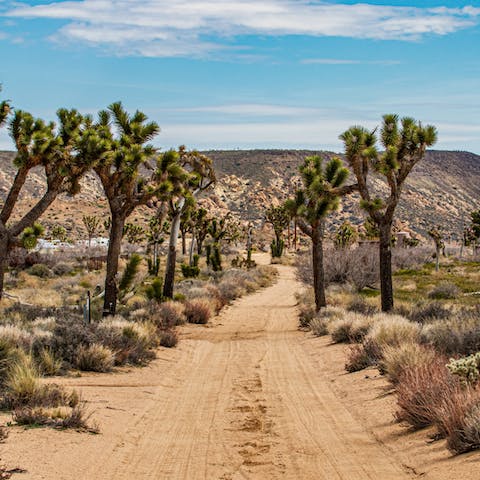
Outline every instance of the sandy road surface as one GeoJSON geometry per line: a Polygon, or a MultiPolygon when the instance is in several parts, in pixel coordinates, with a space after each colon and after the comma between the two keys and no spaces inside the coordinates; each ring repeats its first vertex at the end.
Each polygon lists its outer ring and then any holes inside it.
{"type": "Polygon", "coordinates": [[[80,389],[92,408],[101,430],[100,436],[72,432],[56,432],[46,429],[26,431],[14,430],[2,448],[1,458],[7,465],[23,467],[28,472],[14,478],[31,479],[180,479],[231,480],[242,479],[391,480],[411,478],[410,474],[351,412],[348,404],[335,393],[331,380],[322,374],[322,364],[305,347],[305,334],[297,331],[294,293],[298,287],[291,267],[279,266],[280,276],[275,285],[239,300],[216,318],[212,327],[188,326],[178,348],[159,352],[159,358],[148,367],[111,375],[93,375],[69,379],[65,382],[80,389]]]}

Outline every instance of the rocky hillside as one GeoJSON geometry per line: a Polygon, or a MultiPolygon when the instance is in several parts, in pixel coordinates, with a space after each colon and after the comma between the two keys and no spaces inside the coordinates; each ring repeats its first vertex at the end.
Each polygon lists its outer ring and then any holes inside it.
{"type": "MultiPolygon", "coordinates": [[[[430,225],[439,224],[456,237],[461,231],[462,221],[472,209],[480,208],[480,156],[467,152],[429,151],[424,162],[417,166],[407,183],[397,215],[403,226],[422,235],[430,225]]],[[[231,210],[245,220],[253,220],[260,227],[263,217],[263,211],[267,205],[279,203],[290,195],[299,181],[297,169],[305,157],[319,152],[292,150],[236,150],[232,151],[210,151],[205,153],[213,159],[218,179],[215,189],[203,201],[211,209],[219,212],[231,210]]],[[[58,200],[45,216],[43,221],[46,225],[59,224],[64,226],[75,236],[84,234],[80,219],[84,213],[106,216],[109,212],[99,183],[92,174],[83,183],[82,192],[75,198],[64,197],[58,200]]],[[[338,224],[346,218],[358,225],[364,221],[356,197],[352,196],[344,202],[337,215],[332,216],[332,224],[338,224]]],[[[4,198],[16,170],[11,163],[15,155],[11,152],[0,152],[0,198],[4,198]]],[[[22,197],[22,207],[30,205],[41,196],[44,186],[41,174],[36,172],[29,179],[22,197]]],[[[386,187],[380,179],[374,179],[375,186],[380,192],[386,187]]],[[[137,216],[140,221],[148,217],[150,212],[144,210],[137,216]]],[[[335,155],[324,151],[325,156],[335,155]]]]}

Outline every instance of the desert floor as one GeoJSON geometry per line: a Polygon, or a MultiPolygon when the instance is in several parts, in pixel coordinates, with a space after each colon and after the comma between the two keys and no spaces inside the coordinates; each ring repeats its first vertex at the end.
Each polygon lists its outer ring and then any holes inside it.
{"type": "MultiPolygon", "coordinates": [[[[100,434],[12,427],[5,443],[0,445],[0,457],[7,468],[21,467],[27,472],[13,476],[19,479],[186,479],[231,480],[242,479],[391,480],[419,477],[426,479],[480,479],[480,455],[475,453],[452,458],[442,441],[431,441],[428,431],[412,432],[394,422],[395,398],[386,381],[373,369],[351,374],[344,372],[345,346],[331,344],[328,338],[317,338],[298,330],[294,293],[300,289],[291,266],[277,266],[280,273],[277,284],[236,301],[206,326],[188,325],[180,328],[182,337],[177,349],[160,349],[156,358],[148,367],[128,369],[112,374],[91,374],[57,380],[80,391],[100,429],[100,434]]],[[[5,413],[0,420],[9,421],[5,413]]]]}

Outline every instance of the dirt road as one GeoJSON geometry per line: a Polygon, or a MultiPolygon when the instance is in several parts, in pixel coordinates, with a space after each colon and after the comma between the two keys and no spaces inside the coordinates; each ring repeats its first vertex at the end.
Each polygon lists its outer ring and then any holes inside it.
{"type": "Polygon", "coordinates": [[[305,334],[298,331],[294,295],[297,288],[292,267],[279,266],[280,276],[275,285],[239,300],[223,311],[210,327],[187,326],[181,343],[177,349],[160,351],[159,358],[148,367],[110,375],[91,375],[66,381],[80,390],[95,412],[94,417],[100,427],[101,435],[92,435],[48,430],[14,431],[2,449],[1,459],[8,465],[23,467],[28,471],[17,478],[24,479],[160,479],[215,480],[258,479],[393,480],[411,478],[411,474],[352,412],[351,405],[335,391],[331,378],[322,374],[323,364],[306,347],[305,334]]]}

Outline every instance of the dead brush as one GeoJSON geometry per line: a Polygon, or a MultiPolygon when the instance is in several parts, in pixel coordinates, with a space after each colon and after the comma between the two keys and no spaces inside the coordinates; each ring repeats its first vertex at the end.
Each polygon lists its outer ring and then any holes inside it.
{"type": "Polygon", "coordinates": [[[111,349],[103,345],[96,343],[88,346],[81,345],[78,350],[75,364],[78,369],[83,371],[102,372],[107,372],[111,371],[115,363],[115,356],[111,349]]]}
{"type": "Polygon", "coordinates": [[[381,348],[371,339],[365,338],[361,344],[354,344],[350,346],[347,352],[347,357],[345,365],[345,368],[347,372],[351,373],[362,370],[371,366],[376,366],[383,356],[381,348]]]}
{"type": "Polygon", "coordinates": [[[189,301],[185,302],[185,314],[187,322],[195,324],[206,324],[213,315],[213,311],[212,306],[209,300],[205,298],[197,298],[189,301]]]}
{"type": "MultiPolygon", "coordinates": [[[[446,358],[438,355],[427,362],[409,367],[402,372],[396,385],[397,401],[397,409],[395,416],[397,421],[406,423],[415,429],[420,429],[433,424],[439,424],[441,413],[440,404],[446,399],[450,398],[460,391],[461,387],[459,380],[452,375],[445,366],[446,358]]],[[[442,434],[446,434],[445,429],[442,434]]]]}
{"type": "Polygon", "coordinates": [[[395,385],[398,383],[403,372],[414,367],[427,364],[433,361],[436,355],[433,349],[430,349],[413,342],[407,342],[396,346],[386,345],[382,348],[382,359],[379,363],[379,369],[382,374],[385,374],[390,382],[395,385]]]}

